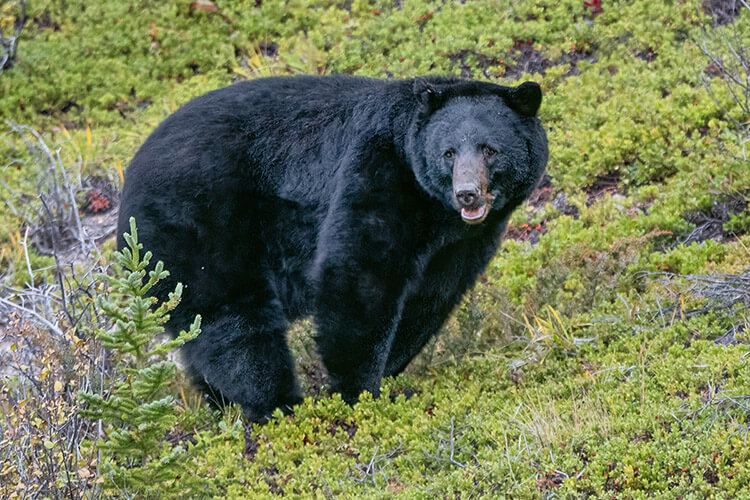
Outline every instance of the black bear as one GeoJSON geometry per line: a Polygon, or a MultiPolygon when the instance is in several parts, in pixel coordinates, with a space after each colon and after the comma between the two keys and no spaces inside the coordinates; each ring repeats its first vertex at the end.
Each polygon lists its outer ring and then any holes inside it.
{"type": "Polygon", "coordinates": [[[496,252],[510,212],[528,196],[544,170],[548,157],[546,134],[536,116],[541,100],[541,88],[531,81],[514,88],[438,76],[396,81],[343,76],[323,77],[302,76],[259,79],[240,83],[197,97],[165,120],[139,149],[126,173],[119,219],[119,247],[130,216],[135,216],[141,241],[172,274],[153,291],[162,299],[178,280],[184,284],[183,300],[168,325],[171,330],[185,329],[197,312],[203,316],[202,333],[183,347],[184,360],[194,379],[209,393],[240,404],[251,421],[264,421],[276,407],[287,408],[300,400],[292,358],[286,342],[287,324],[298,317],[315,316],[318,349],[328,372],[331,389],[353,403],[364,390],[378,396],[381,378],[400,373],[438,329],[496,252]]]}

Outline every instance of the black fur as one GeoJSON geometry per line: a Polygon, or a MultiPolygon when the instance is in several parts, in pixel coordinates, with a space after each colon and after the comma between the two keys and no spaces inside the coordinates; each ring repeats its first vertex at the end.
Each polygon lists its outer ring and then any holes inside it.
{"type": "Polygon", "coordinates": [[[184,284],[183,300],[168,326],[173,332],[186,327],[197,312],[203,316],[203,333],[184,347],[185,360],[195,379],[207,392],[241,404],[251,421],[262,421],[277,407],[288,407],[300,400],[292,360],[285,338],[288,321],[312,314],[316,319],[319,349],[333,388],[352,403],[364,389],[378,396],[381,377],[399,373],[437,331],[496,251],[510,213],[531,192],[547,162],[547,139],[535,115],[542,97],[537,85],[530,83],[514,88],[448,78],[389,81],[341,76],[273,78],[244,82],[200,96],[166,119],[139,149],[126,173],[118,231],[120,235],[128,229],[128,217],[135,216],[141,241],[172,274],[153,291],[162,299],[178,280],[184,284]],[[457,159],[474,161],[486,171],[488,200],[495,198],[483,223],[471,226],[463,221],[451,188],[451,163],[443,153],[451,147],[457,159]],[[491,157],[476,154],[487,144],[498,153],[491,157]]]}

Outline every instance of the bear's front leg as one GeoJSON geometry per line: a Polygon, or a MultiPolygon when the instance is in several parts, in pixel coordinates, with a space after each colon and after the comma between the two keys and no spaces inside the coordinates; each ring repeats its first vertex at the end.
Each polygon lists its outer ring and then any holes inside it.
{"type": "Polygon", "coordinates": [[[350,403],[356,402],[360,393],[367,390],[375,397],[379,396],[380,384],[402,307],[404,279],[387,271],[385,267],[372,268],[373,262],[367,263],[353,261],[349,258],[331,259],[324,264],[318,289],[316,317],[318,332],[318,348],[328,373],[332,391],[341,393],[344,400],[350,403]]]}
{"type": "Polygon", "coordinates": [[[339,392],[348,403],[356,402],[360,393],[366,390],[377,396],[396,327],[403,307],[405,286],[413,271],[414,261],[401,209],[393,200],[379,198],[389,194],[385,190],[365,189],[361,186],[352,186],[353,181],[363,179],[353,174],[347,179],[349,183],[340,185],[318,237],[314,276],[316,289],[315,304],[315,316],[318,333],[317,342],[319,351],[326,367],[333,392],[339,392]]]}

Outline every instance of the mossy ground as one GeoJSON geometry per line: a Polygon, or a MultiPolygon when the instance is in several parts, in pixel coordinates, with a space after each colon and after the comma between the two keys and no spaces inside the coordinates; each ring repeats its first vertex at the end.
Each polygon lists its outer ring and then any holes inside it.
{"type": "MultiPolygon", "coordinates": [[[[290,0],[188,2],[41,0],[29,2],[29,21],[20,42],[16,66],[0,75],[0,115],[11,122],[33,126],[56,148],[73,176],[100,176],[117,185],[135,150],[158,123],[188,99],[240,79],[279,74],[352,74],[392,78],[451,73],[510,85],[531,78],[546,92],[540,115],[550,139],[549,177],[526,205],[515,213],[502,249],[439,337],[402,377],[384,380],[383,397],[374,400],[365,394],[354,408],[322,391],[309,346],[309,326],[296,324],[293,339],[311,396],[288,417],[281,415],[253,432],[260,444],[254,461],[246,460],[242,422],[236,409],[191,421],[190,434],[207,449],[188,472],[203,484],[188,497],[244,498],[283,495],[295,497],[381,497],[750,498],[748,321],[747,301],[722,310],[708,295],[696,295],[691,276],[718,273],[740,275],[750,267],[750,241],[747,202],[750,191],[750,164],[744,159],[736,124],[749,120],[700,50],[703,40],[716,54],[726,50],[719,35],[728,34],[750,47],[750,9],[721,27],[695,2],[636,0],[587,2],[581,0],[428,2],[422,0],[325,2],[290,0]],[[740,332],[739,343],[715,343],[733,326],[740,332]]],[[[19,134],[8,132],[1,143],[3,199],[14,199],[8,190],[34,197],[37,180],[33,160],[19,134]]],[[[21,215],[0,205],[0,270],[18,287],[30,279],[23,256],[21,215]]],[[[37,283],[47,278],[51,257],[29,256],[37,283]]]]}

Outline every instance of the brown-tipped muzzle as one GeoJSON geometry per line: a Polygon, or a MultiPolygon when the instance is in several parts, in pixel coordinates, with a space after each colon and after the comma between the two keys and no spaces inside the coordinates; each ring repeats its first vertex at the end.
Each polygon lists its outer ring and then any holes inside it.
{"type": "Polygon", "coordinates": [[[453,169],[453,196],[455,204],[460,210],[462,219],[469,224],[477,224],[483,222],[490,210],[489,198],[487,192],[487,172],[481,157],[465,158],[459,158],[453,169]]]}

